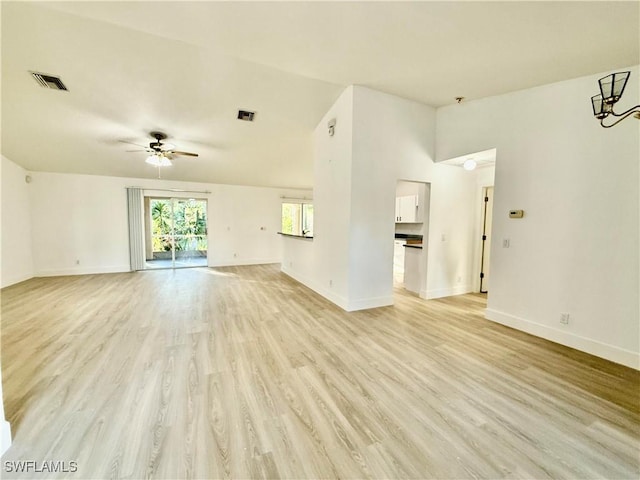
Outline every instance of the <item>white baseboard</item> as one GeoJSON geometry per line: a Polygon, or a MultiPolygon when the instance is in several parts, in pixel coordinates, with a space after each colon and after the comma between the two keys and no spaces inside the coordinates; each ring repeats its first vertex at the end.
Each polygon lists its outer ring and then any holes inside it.
{"type": "Polygon", "coordinates": [[[349,312],[347,299],[327,289],[321,287],[303,275],[287,266],[281,264],[281,271],[290,277],[324,297],[344,310],[349,312]]]}
{"type": "Polygon", "coordinates": [[[350,312],[353,311],[376,308],[393,305],[393,296],[376,297],[363,299],[353,300],[349,301],[349,308],[345,310],[350,312]]]}
{"type": "Polygon", "coordinates": [[[485,309],[485,318],[490,320],[510,327],[554,342],[563,345],[624,365],[640,371],[640,354],[608,344],[577,335],[573,333],[561,330],[531,321],[492,309],[485,309]]]}
{"type": "Polygon", "coordinates": [[[105,266],[83,267],[64,269],[43,270],[36,272],[35,277],[45,277],[57,276],[78,275],[97,274],[116,273],[130,272],[130,264],[125,265],[105,266]]]}
{"type": "Polygon", "coordinates": [[[7,279],[3,274],[2,279],[2,284],[1,288],[9,287],[9,286],[26,281],[32,278],[34,278],[34,274],[29,274],[31,275],[22,275],[14,277],[9,277],[9,279],[7,279]]]}
{"type": "Polygon", "coordinates": [[[282,259],[278,258],[270,258],[268,259],[232,259],[226,260],[212,261],[207,265],[210,267],[217,267],[240,266],[256,265],[273,264],[280,263],[282,259]]]}
{"type": "Polygon", "coordinates": [[[378,297],[353,300],[348,301],[345,297],[338,295],[330,290],[321,287],[303,275],[287,266],[281,265],[281,271],[290,277],[324,297],[344,310],[348,312],[381,307],[386,306],[393,305],[393,296],[378,297]]]}
{"type": "Polygon", "coordinates": [[[429,299],[433,299],[451,296],[464,294],[469,293],[473,291],[471,285],[458,285],[460,286],[444,288],[427,290],[421,290],[420,295],[421,298],[429,299]]]}

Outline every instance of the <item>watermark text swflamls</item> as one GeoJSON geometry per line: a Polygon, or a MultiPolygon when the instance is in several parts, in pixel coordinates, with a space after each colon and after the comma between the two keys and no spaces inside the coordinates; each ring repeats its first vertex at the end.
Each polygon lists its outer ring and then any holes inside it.
{"type": "Polygon", "coordinates": [[[4,471],[8,473],[73,473],[77,472],[78,466],[76,461],[34,461],[29,460],[25,461],[4,461],[4,471]]]}

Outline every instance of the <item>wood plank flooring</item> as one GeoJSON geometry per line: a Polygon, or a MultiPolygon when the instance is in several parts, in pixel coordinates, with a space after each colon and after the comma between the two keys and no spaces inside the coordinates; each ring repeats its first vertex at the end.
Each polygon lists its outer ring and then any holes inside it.
{"type": "Polygon", "coordinates": [[[14,444],[2,459],[2,478],[296,478],[638,478],[640,474],[640,373],[487,321],[481,316],[486,300],[478,294],[428,301],[397,291],[395,306],[347,314],[270,265],[33,279],[2,290],[2,363],[6,414],[14,433],[14,444]],[[77,461],[77,473],[6,473],[6,461],[77,461]]]}

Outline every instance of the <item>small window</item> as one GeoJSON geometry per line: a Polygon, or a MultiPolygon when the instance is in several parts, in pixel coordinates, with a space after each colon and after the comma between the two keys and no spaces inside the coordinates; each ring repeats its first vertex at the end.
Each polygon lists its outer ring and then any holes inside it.
{"type": "Polygon", "coordinates": [[[313,214],[314,212],[313,204],[302,204],[302,234],[305,236],[313,236],[313,222],[314,218],[313,214]]]}
{"type": "Polygon", "coordinates": [[[282,233],[291,235],[308,236],[313,236],[313,204],[295,203],[282,203],[282,233]]]}

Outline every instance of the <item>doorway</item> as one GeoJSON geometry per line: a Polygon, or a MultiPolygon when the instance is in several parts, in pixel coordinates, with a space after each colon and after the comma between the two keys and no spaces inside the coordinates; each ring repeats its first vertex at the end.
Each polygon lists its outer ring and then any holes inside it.
{"type": "Polygon", "coordinates": [[[145,221],[145,269],[203,267],[208,265],[207,259],[208,247],[207,224],[207,199],[168,198],[164,197],[144,197],[145,221]]]}
{"type": "Polygon", "coordinates": [[[492,221],[493,201],[494,187],[483,187],[483,219],[482,224],[480,278],[480,293],[488,293],[489,287],[489,281],[491,242],[492,221]]]}
{"type": "Polygon", "coordinates": [[[426,247],[424,239],[428,238],[428,229],[431,185],[428,183],[410,180],[398,180],[396,184],[395,201],[395,223],[393,269],[393,285],[419,296],[424,289],[424,284],[426,280],[426,247]]]}

